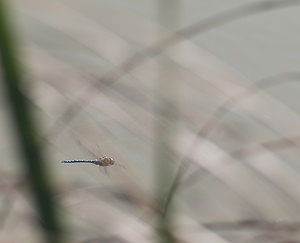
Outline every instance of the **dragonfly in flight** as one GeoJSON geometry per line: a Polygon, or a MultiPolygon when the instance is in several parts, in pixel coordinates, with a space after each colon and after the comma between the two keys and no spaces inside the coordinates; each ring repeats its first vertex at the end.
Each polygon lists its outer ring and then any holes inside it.
{"type": "Polygon", "coordinates": [[[60,161],[63,163],[90,163],[101,166],[105,167],[110,166],[115,164],[115,160],[113,158],[109,158],[109,157],[104,156],[97,159],[91,160],[84,160],[86,159],[78,160],[66,160],[60,161]]]}
{"type": "Polygon", "coordinates": [[[100,166],[98,167],[103,167],[106,174],[108,174],[107,170],[105,169],[109,166],[116,165],[122,167],[123,169],[125,168],[124,166],[117,163],[115,163],[115,161],[112,157],[102,156],[98,156],[92,152],[84,146],[79,142],[78,141],[78,145],[82,148],[87,151],[95,157],[98,159],[80,159],[64,160],[60,162],[65,163],[90,163],[100,166]]]}

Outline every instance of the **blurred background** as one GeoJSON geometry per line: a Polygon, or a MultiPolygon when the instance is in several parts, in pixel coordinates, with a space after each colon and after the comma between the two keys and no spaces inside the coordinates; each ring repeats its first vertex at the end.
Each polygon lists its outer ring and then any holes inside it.
{"type": "MultiPolygon", "coordinates": [[[[9,2],[13,11],[11,16],[17,31],[21,59],[26,71],[22,74],[26,80],[21,89],[30,100],[33,114],[37,121],[40,139],[47,159],[47,169],[55,192],[53,196],[59,204],[58,214],[65,228],[65,234],[70,242],[160,242],[161,236],[156,224],[167,224],[167,232],[178,242],[300,242],[300,192],[298,187],[300,180],[299,148],[300,138],[300,112],[299,89],[300,37],[299,33],[300,1],[251,1],[241,0],[219,1],[162,0],[156,1],[116,0],[107,1],[85,0],[15,0],[9,2]],[[90,164],[61,164],[62,159],[93,159],[104,155],[114,157],[116,164],[105,169],[90,164]]],[[[42,242],[36,211],[32,203],[31,194],[24,182],[24,167],[6,95],[1,86],[0,119],[1,152],[0,171],[0,242],[42,242]]]]}

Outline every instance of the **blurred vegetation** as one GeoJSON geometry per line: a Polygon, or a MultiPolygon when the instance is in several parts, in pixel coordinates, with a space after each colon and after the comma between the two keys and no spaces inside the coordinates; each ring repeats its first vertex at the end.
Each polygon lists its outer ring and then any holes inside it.
{"type": "Polygon", "coordinates": [[[31,188],[35,201],[36,208],[40,216],[41,224],[44,230],[46,238],[46,242],[61,242],[61,229],[56,212],[56,204],[53,199],[53,194],[51,189],[51,185],[49,181],[49,175],[45,166],[45,160],[43,156],[39,140],[37,121],[33,117],[30,110],[30,103],[26,96],[21,89],[26,84],[24,78],[25,75],[19,62],[20,60],[19,53],[16,46],[18,42],[9,18],[13,15],[7,5],[6,1],[0,0],[0,51],[4,86],[7,97],[11,105],[12,116],[16,126],[16,132],[25,160],[21,160],[27,172],[27,179],[31,188]]]}
{"type": "MultiPolygon", "coordinates": [[[[121,183],[112,189],[108,186],[94,189],[84,188],[86,181],[79,179],[72,184],[64,185],[61,190],[67,199],[67,189],[76,191],[78,197],[87,200],[83,211],[74,209],[83,224],[87,224],[89,230],[94,228],[99,238],[93,239],[83,234],[82,225],[78,223],[72,233],[81,239],[90,238],[80,242],[128,242],[124,234],[114,235],[106,232],[108,228],[114,228],[118,219],[124,224],[124,211],[131,216],[129,222],[136,220],[137,224],[147,225],[155,233],[155,237],[145,236],[159,242],[174,242],[179,241],[178,227],[175,197],[185,189],[192,199],[190,214],[196,213],[200,208],[203,213],[210,206],[206,197],[218,197],[218,190],[211,192],[211,188],[203,188],[204,196],[187,190],[195,185],[207,180],[215,179],[217,185],[225,185],[224,188],[235,188],[228,195],[233,195],[256,212],[257,219],[243,219],[230,222],[205,222],[205,218],[195,222],[193,230],[199,232],[205,231],[221,232],[219,242],[225,242],[227,232],[252,231],[264,240],[274,235],[279,238],[299,230],[299,222],[282,223],[262,218],[263,214],[257,207],[260,202],[247,193],[243,194],[243,189],[249,185],[245,182],[241,188],[237,182],[244,180],[243,176],[233,178],[231,172],[236,170],[227,170],[231,164],[243,161],[245,154],[261,154],[261,147],[270,149],[297,146],[298,136],[278,139],[258,143],[256,147],[244,147],[231,151],[223,155],[208,138],[223,121],[224,117],[251,95],[257,95],[262,89],[279,84],[274,79],[261,81],[242,88],[233,96],[226,99],[207,116],[200,128],[198,124],[199,120],[195,121],[198,130],[193,134],[193,139],[180,160],[179,152],[174,149],[178,133],[178,124],[180,120],[180,108],[181,86],[186,80],[179,82],[174,81],[179,75],[173,66],[173,61],[163,55],[168,48],[205,32],[245,17],[267,11],[299,4],[299,1],[291,0],[258,1],[227,10],[212,16],[200,20],[180,30],[180,1],[164,0],[157,5],[159,22],[171,28],[171,34],[166,36],[162,33],[163,38],[137,51],[120,63],[114,64],[114,67],[99,78],[93,78],[85,87],[81,82],[76,88],[76,82],[68,84],[70,89],[73,84],[75,92],[81,91],[80,95],[71,98],[68,104],[59,103],[59,115],[51,117],[54,121],[44,139],[50,143],[50,136],[63,135],[66,130],[72,126],[71,122],[78,118],[80,112],[85,112],[95,97],[101,100],[95,106],[92,115],[84,117],[88,125],[81,131],[77,131],[76,126],[70,132],[79,136],[86,132],[88,138],[98,135],[96,131],[88,132],[90,118],[95,114],[99,115],[95,120],[101,135],[115,135],[120,141],[119,134],[109,131],[103,120],[113,123],[113,128],[129,136],[130,125],[139,132],[139,119],[134,116],[130,117],[129,109],[139,103],[138,98],[134,97],[136,104],[128,103],[127,111],[123,99],[119,100],[125,112],[118,116],[118,105],[114,105],[114,99],[120,98],[118,87],[111,87],[115,84],[126,82],[125,76],[154,57],[160,66],[158,73],[158,81],[153,91],[154,117],[153,143],[154,153],[154,188],[151,196],[141,189],[143,182],[125,184],[132,178],[120,179],[121,183]],[[100,214],[115,210],[111,208],[118,208],[120,217],[110,221],[108,216],[100,214]],[[207,165],[203,161],[193,160],[193,156],[200,148],[204,151],[202,155],[208,160],[207,165]],[[209,162],[226,161],[227,155],[233,157],[231,162],[221,166],[211,166],[209,162]],[[105,114],[100,113],[95,107],[102,105],[101,101],[114,119],[105,114]],[[172,17],[165,14],[171,7],[177,10],[172,17]],[[129,125],[124,122],[128,114],[129,125]],[[275,235],[279,230],[282,235],[275,235]],[[205,203],[200,205],[197,200],[205,203]],[[120,129],[124,126],[126,131],[120,129]],[[119,201],[124,203],[121,207],[119,201]],[[100,219],[100,223],[94,219],[100,219]]],[[[47,242],[61,242],[61,226],[56,212],[57,206],[54,200],[49,177],[41,149],[38,121],[31,115],[31,101],[21,88],[27,85],[19,60],[19,53],[17,49],[17,39],[7,17],[12,14],[5,6],[5,2],[0,0],[0,46],[3,80],[15,123],[17,133],[24,155],[24,165],[27,169],[28,181],[35,197],[36,209],[39,213],[47,242]]],[[[219,212],[231,214],[224,206],[225,202],[214,202],[219,212]]],[[[61,79],[53,87],[66,96],[61,84],[61,79]]],[[[198,89],[199,95],[205,96],[205,84],[203,90],[198,89]]],[[[136,111],[150,109],[146,106],[141,105],[136,111]]],[[[130,88],[121,85],[125,95],[130,88]]],[[[243,131],[237,135],[233,131],[232,136],[243,137],[243,131]]],[[[195,104],[198,109],[206,104],[195,104]]],[[[146,130],[147,125],[142,124],[141,128],[146,130]]],[[[138,231],[137,227],[133,227],[128,223],[129,227],[138,231]]],[[[100,181],[105,185],[109,179],[100,181]]],[[[129,95],[131,98],[138,95],[134,93],[129,95]]],[[[299,79],[299,74],[295,72],[295,77],[299,79]]],[[[144,160],[144,155],[136,160],[144,160]]],[[[142,134],[143,143],[146,136],[142,134]]],[[[126,137],[124,144],[129,143],[126,137]]],[[[271,175],[266,172],[263,176],[271,175]]],[[[128,158],[135,158],[130,154],[128,158]]],[[[144,179],[142,174],[139,179],[144,179]]],[[[244,207],[240,210],[244,213],[244,207]]]]}

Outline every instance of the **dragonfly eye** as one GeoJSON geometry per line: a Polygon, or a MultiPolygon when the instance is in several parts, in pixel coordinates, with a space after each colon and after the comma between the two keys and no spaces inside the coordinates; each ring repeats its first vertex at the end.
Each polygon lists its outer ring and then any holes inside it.
{"type": "Polygon", "coordinates": [[[115,160],[112,158],[109,158],[111,166],[112,165],[115,163],[115,160]]]}

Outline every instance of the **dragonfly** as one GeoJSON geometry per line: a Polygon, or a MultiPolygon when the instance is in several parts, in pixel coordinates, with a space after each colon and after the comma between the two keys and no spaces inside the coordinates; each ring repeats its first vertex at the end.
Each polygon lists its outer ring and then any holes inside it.
{"type": "Polygon", "coordinates": [[[77,141],[78,145],[83,149],[88,152],[95,157],[97,158],[95,159],[80,159],[64,160],[60,162],[65,163],[91,163],[99,166],[100,167],[98,168],[103,167],[106,174],[108,174],[107,167],[112,166],[112,165],[117,166],[115,165],[122,167],[124,170],[125,168],[124,166],[120,164],[115,162],[115,161],[112,157],[102,156],[97,155],[88,149],[79,141],[77,141]]]}
{"type": "Polygon", "coordinates": [[[110,157],[111,158],[104,156],[93,160],[79,159],[81,160],[76,159],[70,160],[64,160],[60,162],[64,163],[91,163],[96,165],[105,167],[110,166],[115,164],[115,160],[114,159],[110,157]]]}

